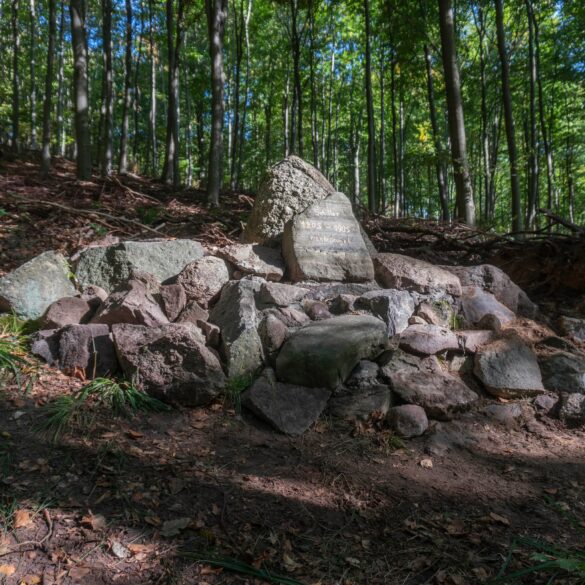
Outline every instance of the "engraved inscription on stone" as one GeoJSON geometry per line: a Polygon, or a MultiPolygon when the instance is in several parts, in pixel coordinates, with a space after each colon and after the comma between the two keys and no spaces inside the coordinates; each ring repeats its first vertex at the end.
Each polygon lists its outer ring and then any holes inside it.
{"type": "Polygon", "coordinates": [[[283,253],[291,280],[343,281],[358,282],[373,280],[374,276],[372,262],[360,232],[360,228],[353,214],[351,203],[344,194],[338,192],[332,194],[323,200],[316,202],[286,224],[283,241],[283,253]]]}

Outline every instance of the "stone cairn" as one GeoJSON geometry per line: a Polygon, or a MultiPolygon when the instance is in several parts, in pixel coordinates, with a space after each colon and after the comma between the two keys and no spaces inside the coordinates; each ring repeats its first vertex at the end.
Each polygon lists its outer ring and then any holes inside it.
{"type": "Polygon", "coordinates": [[[495,408],[488,398],[531,400],[533,407],[575,423],[585,422],[585,359],[576,347],[585,339],[585,322],[565,318],[566,337],[552,336],[530,345],[520,333],[523,325],[537,315],[537,306],[496,266],[441,267],[398,254],[377,253],[354,216],[350,201],[309,164],[292,155],[271,168],[262,184],[240,244],[207,248],[192,240],[128,241],[85,247],[68,260],[53,251],[39,255],[0,280],[0,311],[13,311],[25,319],[38,319],[41,327],[33,340],[32,352],[68,374],[90,377],[124,374],[149,393],[168,402],[191,406],[209,404],[229,387],[247,386],[241,396],[242,406],[279,431],[295,436],[304,432],[324,413],[339,419],[363,419],[383,415],[399,436],[412,437],[425,433],[430,419],[449,420],[471,408],[495,408]]]}

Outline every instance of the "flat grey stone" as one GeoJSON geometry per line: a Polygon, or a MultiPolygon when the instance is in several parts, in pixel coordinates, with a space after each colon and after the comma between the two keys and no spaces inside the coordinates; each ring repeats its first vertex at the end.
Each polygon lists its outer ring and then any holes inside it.
{"type": "Polygon", "coordinates": [[[297,214],[303,211],[314,202],[324,198],[334,191],[333,187],[317,169],[297,156],[291,155],[269,169],[259,187],[250,216],[243,234],[243,242],[273,245],[280,243],[285,224],[297,214]]]}
{"type": "Polygon", "coordinates": [[[195,301],[205,309],[214,301],[218,298],[224,285],[230,280],[229,270],[227,265],[223,259],[212,256],[207,256],[196,260],[185,267],[176,278],[176,283],[184,288],[188,301],[195,301]]]}
{"type": "Polygon", "coordinates": [[[508,337],[496,341],[483,347],[475,356],[474,372],[489,393],[497,397],[508,398],[516,398],[537,395],[545,391],[537,358],[532,349],[520,339],[515,337],[508,337]]]}
{"type": "Polygon", "coordinates": [[[517,403],[509,403],[507,404],[490,404],[483,409],[483,413],[492,420],[497,423],[510,428],[516,427],[523,423],[525,418],[524,411],[521,404],[517,403]]]}
{"type": "Polygon", "coordinates": [[[361,360],[351,373],[350,377],[346,380],[346,386],[351,387],[361,387],[374,385],[378,383],[378,375],[381,367],[375,362],[367,360],[361,360]]]}
{"type": "Polygon", "coordinates": [[[299,435],[305,432],[318,418],[324,409],[331,394],[329,390],[321,388],[309,388],[296,385],[284,384],[277,381],[272,371],[268,369],[250,388],[243,392],[241,399],[242,405],[277,430],[287,435],[299,435]]]}
{"type": "Polygon", "coordinates": [[[370,316],[346,315],[319,321],[311,322],[292,334],[282,347],[276,362],[276,371],[278,378],[282,381],[308,387],[325,387],[333,389],[346,380],[349,375],[361,359],[375,359],[387,347],[387,338],[386,325],[380,320],[370,316]]]}
{"type": "Polygon", "coordinates": [[[581,425],[585,423],[585,395],[581,394],[561,394],[559,409],[559,413],[558,414],[560,419],[571,424],[581,425]]]}
{"type": "Polygon", "coordinates": [[[41,330],[34,333],[31,337],[31,353],[36,356],[41,358],[50,366],[57,366],[59,359],[59,343],[60,331],[57,329],[52,329],[50,330],[41,330]]]}
{"type": "Polygon", "coordinates": [[[364,309],[369,311],[375,316],[380,318],[386,323],[389,337],[403,332],[408,327],[408,323],[415,310],[415,304],[411,294],[407,291],[387,289],[369,291],[357,299],[355,303],[356,308],[364,309]]]}
{"type": "Polygon", "coordinates": [[[65,297],[51,304],[41,319],[41,327],[45,329],[58,329],[67,325],[84,323],[90,320],[94,313],[88,302],[78,297],[65,297]]]}
{"type": "Polygon", "coordinates": [[[429,421],[424,409],[420,406],[413,404],[407,404],[394,407],[389,410],[386,418],[391,429],[395,431],[398,436],[405,438],[411,438],[421,436],[428,429],[429,421]]]}
{"type": "Polygon", "coordinates": [[[262,277],[269,281],[279,281],[283,278],[285,269],[284,261],[282,257],[279,249],[262,246],[254,244],[233,244],[223,247],[217,248],[216,255],[227,261],[231,264],[244,275],[254,275],[262,277]]]}
{"type": "Polygon", "coordinates": [[[176,322],[198,324],[199,321],[207,321],[209,317],[209,312],[201,307],[196,301],[192,300],[193,301],[188,301],[185,307],[180,314],[176,320],[176,322]]]}
{"type": "Polygon", "coordinates": [[[130,279],[132,271],[137,270],[153,274],[158,281],[163,282],[179,274],[186,265],[203,256],[205,251],[199,242],[185,239],[171,240],[160,240],[147,241],[129,241],[109,246],[90,247],[80,252],[76,268],[76,276],[81,286],[95,285],[99,286],[108,292],[112,292],[130,279]]]}
{"type": "Polygon", "coordinates": [[[490,343],[495,340],[497,336],[495,332],[491,330],[485,330],[478,329],[474,330],[459,330],[455,332],[457,337],[460,341],[460,347],[463,352],[476,353],[481,347],[490,343]]]}
{"type": "Polygon", "coordinates": [[[380,374],[383,380],[389,381],[392,374],[398,372],[429,373],[429,374],[436,373],[441,374],[443,370],[437,357],[433,355],[426,357],[421,357],[410,354],[399,349],[389,353],[380,365],[380,374]]]}
{"type": "Polygon", "coordinates": [[[571,318],[572,317],[563,316],[559,318],[558,324],[561,330],[562,334],[576,339],[580,341],[585,341],[585,319],[571,318]]]}
{"type": "Polygon", "coordinates": [[[297,302],[304,298],[309,291],[309,289],[288,284],[275,283],[271,282],[267,282],[261,285],[259,296],[259,300],[261,304],[268,305],[275,305],[281,307],[285,307],[297,302]]]}
{"type": "Polygon", "coordinates": [[[336,192],[324,199],[314,203],[286,223],[282,243],[282,253],[286,264],[288,277],[294,282],[306,280],[325,281],[358,282],[371,281],[375,278],[372,260],[361,235],[359,225],[353,214],[351,203],[343,193],[336,192]]]}
{"type": "Polygon", "coordinates": [[[259,316],[255,302],[255,297],[265,281],[258,277],[247,277],[238,281],[230,281],[223,287],[220,298],[210,313],[209,320],[220,328],[222,340],[222,352],[226,360],[228,374],[230,378],[249,375],[255,373],[261,366],[263,362],[263,350],[261,338],[257,330],[259,323],[259,316]]]}
{"type": "Polygon", "coordinates": [[[210,403],[224,388],[226,380],[220,361],[213,352],[205,346],[205,338],[199,329],[191,324],[170,323],[156,327],[122,324],[113,326],[112,330],[117,353],[123,370],[129,379],[137,378],[139,385],[146,391],[162,400],[194,406],[210,403]]]}
{"type": "Polygon", "coordinates": [[[467,324],[471,326],[477,325],[488,316],[492,315],[496,317],[501,324],[507,324],[514,320],[516,316],[511,310],[497,300],[495,296],[491,293],[483,291],[481,288],[473,286],[463,287],[463,295],[461,299],[461,306],[463,315],[467,324]]]}
{"type": "Polygon", "coordinates": [[[0,312],[13,312],[23,319],[36,319],[42,316],[50,305],[61,298],[74,296],[77,292],[70,279],[70,269],[66,260],[62,255],[52,251],[48,251],[35,257],[6,275],[0,279],[0,312]]]}
{"type": "Polygon", "coordinates": [[[479,399],[477,394],[467,387],[458,377],[444,373],[408,372],[397,371],[390,374],[390,385],[394,393],[398,395],[405,403],[418,405],[424,409],[428,417],[440,420],[450,420],[458,413],[466,410],[479,399]]]}
{"type": "Polygon", "coordinates": [[[379,384],[365,385],[357,387],[342,386],[336,390],[329,402],[328,411],[333,417],[345,420],[368,420],[372,415],[377,414],[385,415],[390,407],[392,399],[390,388],[387,385],[379,384]]]}
{"type": "Polygon", "coordinates": [[[425,294],[444,293],[456,296],[461,296],[461,285],[459,280],[456,276],[437,266],[411,257],[398,254],[386,253],[380,253],[374,259],[375,274],[377,282],[385,288],[413,291],[425,294]]]}
{"type": "Polygon", "coordinates": [[[327,319],[331,318],[333,316],[329,310],[328,306],[324,302],[310,299],[305,299],[302,304],[303,309],[311,320],[315,321],[327,319]]]}
{"type": "Polygon", "coordinates": [[[546,389],[552,392],[576,393],[585,394],[585,358],[571,353],[563,352],[559,352],[552,355],[540,358],[539,363],[542,375],[543,384],[546,389]]]}
{"type": "Polygon", "coordinates": [[[446,328],[435,325],[427,324],[423,325],[411,325],[402,332],[400,336],[400,348],[412,353],[420,355],[432,355],[447,351],[456,351],[460,349],[460,345],[457,337],[453,332],[446,328]]]}
{"type": "Polygon", "coordinates": [[[187,297],[184,288],[177,284],[171,284],[169,285],[164,285],[160,287],[160,303],[169,321],[175,321],[179,316],[187,304],[187,297]]]}

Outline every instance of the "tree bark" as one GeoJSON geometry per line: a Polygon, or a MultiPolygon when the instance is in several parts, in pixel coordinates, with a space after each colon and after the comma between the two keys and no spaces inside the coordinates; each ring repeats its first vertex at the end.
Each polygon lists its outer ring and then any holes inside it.
{"type": "Polygon", "coordinates": [[[451,0],[439,0],[439,19],[447,100],[449,130],[451,141],[451,150],[454,173],[458,219],[471,226],[475,225],[475,208],[467,154],[466,135],[459,72],[455,42],[454,16],[451,0]]]}
{"type": "Polygon", "coordinates": [[[36,22],[37,20],[35,0],[30,0],[30,88],[31,142],[31,149],[36,150],[38,145],[37,144],[37,98],[36,75],[36,70],[35,49],[37,41],[36,36],[36,22]]]}
{"type": "Polygon", "coordinates": [[[92,171],[91,162],[91,146],[89,122],[88,67],[88,60],[85,25],[86,13],[86,0],[70,0],[70,10],[74,63],[74,98],[77,178],[81,180],[87,180],[91,178],[92,171]]]}
{"type": "Polygon", "coordinates": [[[299,16],[300,10],[298,0],[290,0],[291,20],[291,44],[293,60],[293,94],[290,151],[297,154],[302,158],[303,156],[303,111],[302,86],[300,65],[301,57],[301,42],[302,32],[299,28],[299,16]]]}
{"type": "Polygon", "coordinates": [[[11,145],[14,150],[18,152],[20,145],[20,87],[19,65],[20,47],[19,20],[19,0],[12,0],[11,22],[13,50],[12,69],[12,132],[11,145]]]}
{"type": "Polygon", "coordinates": [[[149,122],[149,132],[152,160],[151,173],[156,176],[158,168],[158,153],[156,128],[157,116],[157,100],[156,93],[157,89],[156,70],[155,44],[153,32],[154,32],[153,13],[153,0],[149,0],[149,42],[150,64],[150,99],[149,122]]]}
{"type": "Polygon", "coordinates": [[[41,168],[40,172],[42,179],[48,176],[51,164],[51,124],[52,102],[52,89],[54,62],[54,58],[56,39],[56,0],[49,0],[49,22],[47,62],[45,86],[45,92],[43,108],[43,127],[41,168]]]}
{"type": "Polygon", "coordinates": [[[525,0],[527,12],[529,36],[529,69],[530,73],[529,94],[529,134],[528,165],[529,169],[528,182],[528,193],[526,226],[531,229],[537,228],[537,209],[540,207],[538,199],[538,185],[539,175],[538,156],[537,133],[536,108],[536,61],[534,41],[534,24],[532,0],[525,0]]]}
{"type": "Polygon", "coordinates": [[[104,99],[104,110],[103,133],[101,138],[102,144],[101,167],[101,173],[103,177],[111,175],[112,171],[113,147],[113,110],[114,106],[113,91],[113,74],[112,51],[112,0],[102,0],[103,34],[103,52],[104,64],[103,77],[104,99]]]}
{"type": "Polygon", "coordinates": [[[132,0],[125,0],[126,20],[126,33],[125,56],[124,65],[125,69],[124,74],[124,96],[122,120],[122,131],[120,140],[119,173],[123,175],[127,173],[128,168],[128,143],[129,119],[131,104],[131,98],[130,91],[132,67],[132,20],[133,16],[132,11],[132,0]]]}
{"type": "Polygon", "coordinates": [[[58,81],[57,104],[57,122],[58,144],[58,152],[60,156],[65,156],[66,140],[66,135],[64,117],[64,93],[63,89],[64,85],[64,40],[65,18],[65,2],[61,2],[61,6],[59,30],[59,44],[58,81]]]}
{"type": "Polygon", "coordinates": [[[364,0],[365,28],[365,83],[366,95],[367,117],[368,140],[367,163],[368,206],[370,213],[376,213],[376,193],[377,189],[376,168],[376,158],[375,127],[373,97],[371,63],[371,33],[370,10],[369,0],[364,0]]]}
{"type": "Polygon", "coordinates": [[[503,17],[503,7],[502,0],[495,0],[496,12],[496,19],[497,41],[501,65],[502,89],[508,150],[510,169],[511,188],[512,228],[515,233],[520,233],[522,229],[521,195],[518,174],[517,156],[514,121],[512,107],[509,66],[506,50],[503,17]]]}
{"type": "Polygon", "coordinates": [[[212,113],[211,141],[210,145],[207,199],[210,206],[218,206],[222,179],[223,139],[224,94],[223,38],[228,6],[228,0],[205,0],[208,26],[209,42],[209,50],[211,61],[212,113]]]}

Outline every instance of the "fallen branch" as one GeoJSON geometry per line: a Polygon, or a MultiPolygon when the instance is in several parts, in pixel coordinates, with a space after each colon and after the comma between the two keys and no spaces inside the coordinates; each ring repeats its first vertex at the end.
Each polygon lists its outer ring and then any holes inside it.
{"type": "Polygon", "coordinates": [[[565,227],[574,233],[585,234],[585,227],[579,226],[555,214],[547,209],[540,208],[538,211],[546,217],[561,225],[565,227]]]}
{"type": "Polygon", "coordinates": [[[42,205],[62,210],[68,213],[90,217],[101,217],[111,221],[123,223],[134,226],[139,229],[153,233],[160,237],[160,232],[135,220],[130,219],[123,217],[117,217],[106,213],[93,210],[79,209],[70,207],[57,203],[45,201],[31,201],[25,198],[19,196],[9,192],[8,195],[25,205],[42,205]]]}

